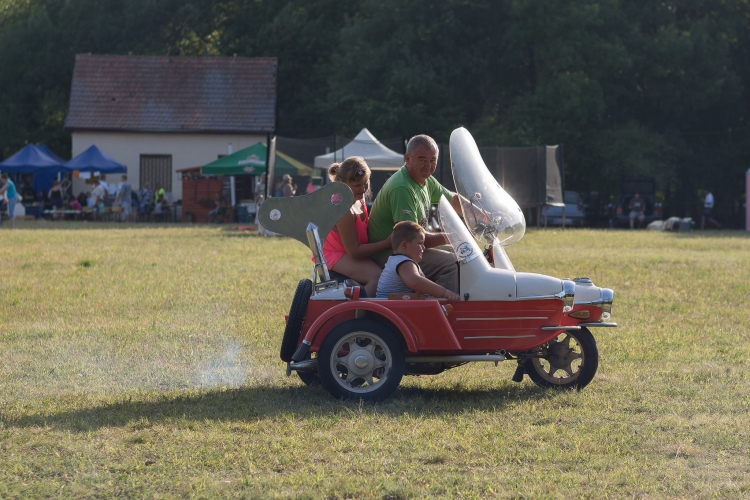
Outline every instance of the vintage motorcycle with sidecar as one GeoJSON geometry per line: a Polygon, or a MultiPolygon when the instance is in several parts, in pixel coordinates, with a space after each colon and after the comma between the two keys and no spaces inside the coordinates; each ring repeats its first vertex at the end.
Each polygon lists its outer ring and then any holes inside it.
{"type": "Polygon", "coordinates": [[[459,267],[460,301],[450,305],[445,300],[412,293],[386,299],[364,298],[359,284],[329,271],[322,252],[322,243],[339,218],[352,206],[353,196],[347,185],[334,182],[307,196],[267,199],[260,207],[259,220],[266,229],[296,239],[309,247],[314,257],[312,278],[299,281],[288,316],[280,353],[289,374],[295,371],[305,384],[321,383],[334,397],[373,400],[387,398],[398,386],[404,375],[433,375],[472,362],[516,361],[517,368],[512,379],[519,383],[526,373],[534,383],[544,387],[581,389],[591,382],[598,368],[598,350],[591,328],[618,326],[610,321],[614,291],[595,286],[589,278],[561,279],[534,273],[516,272],[503,247],[519,241],[525,233],[525,219],[519,206],[490,174],[469,131],[459,127],[450,137],[451,166],[463,214],[458,214],[444,197],[438,205],[439,226],[449,241],[459,267]]]}

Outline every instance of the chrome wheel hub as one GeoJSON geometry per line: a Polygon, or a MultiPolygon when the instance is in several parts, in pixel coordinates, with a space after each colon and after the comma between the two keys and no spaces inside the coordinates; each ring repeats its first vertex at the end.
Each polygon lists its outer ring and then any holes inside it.
{"type": "Polygon", "coordinates": [[[546,349],[545,356],[541,358],[535,358],[533,362],[538,369],[539,374],[547,381],[560,384],[569,382],[577,378],[580,374],[581,366],[583,362],[583,353],[580,345],[574,337],[564,332],[554,340],[550,341],[546,349]]]}
{"type": "Polygon", "coordinates": [[[364,371],[370,365],[371,361],[367,355],[360,354],[355,357],[353,361],[354,367],[350,367],[353,369],[356,368],[364,371]]]}
{"type": "Polygon", "coordinates": [[[366,332],[354,332],[341,339],[334,348],[330,363],[333,373],[337,374],[336,381],[348,390],[358,392],[368,392],[373,390],[384,383],[388,376],[392,362],[392,357],[387,345],[377,336],[366,332]]]}

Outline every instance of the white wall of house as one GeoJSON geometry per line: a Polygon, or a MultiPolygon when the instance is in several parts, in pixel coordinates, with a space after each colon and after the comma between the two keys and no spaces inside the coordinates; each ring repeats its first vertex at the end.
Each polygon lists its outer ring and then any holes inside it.
{"type": "MultiPolygon", "coordinates": [[[[175,170],[205,165],[229,153],[229,143],[233,153],[260,142],[266,143],[266,135],[220,134],[139,133],[103,132],[76,131],[72,133],[72,157],[76,157],[92,145],[96,145],[101,151],[117,161],[127,166],[128,179],[134,189],[140,189],[140,165],[141,155],[172,155],[172,201],[182,199],[182,188],[181,175],[175,170]]],[[[73,194],[91,190],[91,186],[81,179],[73,179],[73,194]]],[[[120,182],[120,174],[110,174],[106,181],[116,183],[120,182]]]]}

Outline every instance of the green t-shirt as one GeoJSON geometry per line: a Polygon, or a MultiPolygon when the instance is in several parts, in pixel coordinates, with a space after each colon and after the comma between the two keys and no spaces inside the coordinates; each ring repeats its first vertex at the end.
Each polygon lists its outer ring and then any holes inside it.
{"type": "Polygon", "coordinates": [[[429,210],[431,205],[439,202],[441,196],[445,195],[447,199],[451,200],[451,193],[432,176],[428,178],[424,187],[415,182],[409,174],[404,165],[394,175],[389,178],[377,195],[370,213],[368,230],[369,242],[378,242],[388,237],[396,223],[405,220],[413,221],[426,228],[428,221],[429,210]]]}

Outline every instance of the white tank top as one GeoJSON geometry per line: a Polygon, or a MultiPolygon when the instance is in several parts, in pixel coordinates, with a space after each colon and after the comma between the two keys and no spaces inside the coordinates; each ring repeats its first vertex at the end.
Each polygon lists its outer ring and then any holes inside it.
{"type": "MultiPolygon", "coordinates": [[[[410,257],[400,254],[394,254],[389,257],[379,279],[376,294],[376,298],[388,298],[388,293],[414,293],[414,290],[407,287],[399,276],[397,272],[398,267],[403,263],[407,261],[414,262],[410,257]]],[[[421,277],[425,276],[418,264],[415,264],[421,277]]]]}

